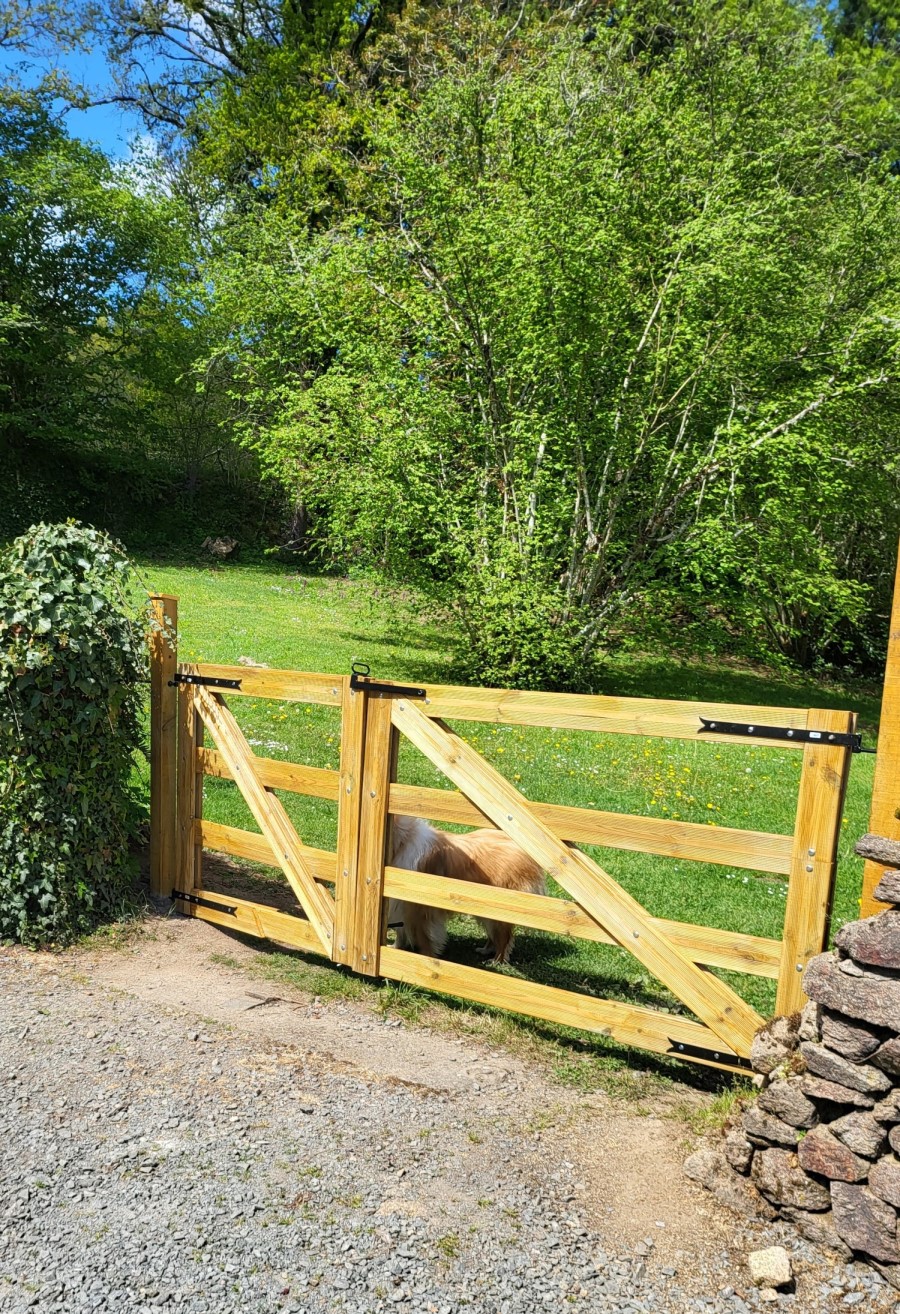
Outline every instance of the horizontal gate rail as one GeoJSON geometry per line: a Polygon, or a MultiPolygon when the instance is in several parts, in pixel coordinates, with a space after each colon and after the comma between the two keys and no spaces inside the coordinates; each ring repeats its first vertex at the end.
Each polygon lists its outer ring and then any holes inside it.
{"type": "MultiPolygon", "coordinates": [[[[806,709],[762,707],[687,701],[643,699],[602,695],[563,694],[432,685],[427,687],[422,709],[431,717],[516,725],[671,738],[695,739],[701,728],[700,715],[720,721],[757,721],[770,724],[776,720],[785,727],[808,728],[806,709]]],[[[790,751],[804,748],[804,744],[783,740],[767,740],[760,736],[758,741],[790,751]]],[[[746,736],[716,736],[716,743],[731,742],[747,746],[746,736]]]]}
{"type": "MultiPolygon", "coordinates": [[[[542,822],[567,841],[786,875],[790,874],[793,840],[791,836],[604,811],[566,805],[530,802],[531,810],[542,822]]],[[[430,819],[480,826],[492,823],[479,808],[458,791],[394,784],[390,794],[390,811],[395,815],[412,815],[430,819]]]]}
{"type": "Polygon", "coordinates": [[[735,1071],[746,1071],[745,1056],[734,1053],[701,1024],[687,1018],[613,1000],[601,999],[517,978],[487,973],[481,969],[384,946],[381,955],[382,974],[390,979],[479,1003],[607,1036],[619,1042],[663,1054],[679,1054],[679,1044],[707,1052],[708,1057],[694,1057],[694,1061],[735,1071]]]}
{"type": "MultiPolygon", "coordinates": [[[[403,870],[388,866],[385,870],[384,892],[387,897],[493,920],[499,920],[559,935],[607,944],[617,944],[616,940],[572,901],[403,870]]],[[[650,918],[654,924],[697,963],[777,979],[782,956],[782,942],[738,932],[723,931],[659,918],[650,918]]]]}

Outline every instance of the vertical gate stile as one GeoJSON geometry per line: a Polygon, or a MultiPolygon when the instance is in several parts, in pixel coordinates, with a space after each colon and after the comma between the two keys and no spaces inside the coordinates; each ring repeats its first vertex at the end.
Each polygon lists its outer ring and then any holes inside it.
{"type": "Polygon", "coordinates": [[[351,688],[349,677],[344,677],[342,684],[341,750],[339,780],[337,853],[335,893],[335,931],[332,944],[332,958],[334,962],[352,966],[355,935],[357,883],[359,870],[360,820],[368,694],[363,690],[351,688]]]}
{"type": "Polygon", "coordinates": [[[379,975],[384,918],[382,909],[385,859],[389,837],[389,792],[396,761],[396,737],[391,721],[391,697],[370,693],[367,706],[362,796],[360,811],[359,861],[356,884],[355,919],[351,965],[356,972],[371,976],[379,975]]]}
{"type": "MultiPolygon", "coordinates": [[[[827,947],[830,914],[836,873],[841,817],[851,758],[849,747],[811,743],[804,747],[782,942],[782,955],[775,1010],[779,1014],[792,1014],[807,1001],[802,988],[802,972],[808,961],[827,947]]],[[[808,714],[808,729],[846,733],[855,730],[856,718],[854,713],[811,709],[808,714]]]]}
{"type": "Polygon", "coordinates": [[[177,839],[176,796],[177,732],[177,690],[173,682],[177,667],[177,633],[178,599],[170,595],[153,595],[151,599],[152,626],[149,639],[151,692],[150,743],[150,890],[153,895],[169,896],[174,885],[177,839]]]}
{"type": "Polygon", "coordinates": [[[176,884],[179,889],[188,893],[200,884],[202,855],[197,824],[202,806],[202,775],[199,771],[197,750],[202,742],[202,729],[196,709],[194,691],[188,686],[181,685],[178,691],[178,774],[177,783],[178,857],[176,873],[176,884]]]}

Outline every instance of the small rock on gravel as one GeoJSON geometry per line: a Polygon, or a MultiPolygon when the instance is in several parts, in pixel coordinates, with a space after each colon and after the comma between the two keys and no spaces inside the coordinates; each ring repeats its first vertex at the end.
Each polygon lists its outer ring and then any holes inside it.
{"type": "Polygon", "coordinates": [[[747,1262],[751,1280],[755,1286],[775,1288],[789,1286],[793,1276],[790,1256],[782,1246],[774,1246],[748,1253],[747,1262]]]}

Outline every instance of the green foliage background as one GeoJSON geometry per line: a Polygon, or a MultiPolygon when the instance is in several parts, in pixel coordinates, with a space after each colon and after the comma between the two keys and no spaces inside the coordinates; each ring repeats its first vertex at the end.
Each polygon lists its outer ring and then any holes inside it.
{"type": "Polygon", "coordinates": [[[879,666],[900,517],[898,402],[900,318],[900,56],[894,0],[823,7],[779,0],[546,4],[475,0],[297,6],[266,0],[198,6],[167,0],[22,5],[6,0],[5,42],[24,52],[51,33],[59,45],[102,44],[111,62],[108,95],[139,108],[156,145],[120,167],[67,136],[51,108],[60,94],[81,105],[92,93],[59,77],[29,93],[10,80],[0,95],[0,255],[10,273],[0,287],[0,450],[12,475],[0,536],[38,515],[78,512],[145,550],[193,551],[206,533],[227,533],[260,546],[286,543],[307,562],[414,586],[457,620],[460,675],[497,684],[598,687],[605,655],[624,644],[698,646],[811,669],[879,666]]]}
{"type": "Polygon", "coordinates": [[[28,943],[66,942],[100,918],[123,910],[131,889],[135,863],[130,852],[141,814],[131,786],[132,754],[138,744],[146,660],[144,616],[133,600],[129,563],[115,543],[99,532],[73,524],[34,527],[0,555],[0,936],[28,943]]]}

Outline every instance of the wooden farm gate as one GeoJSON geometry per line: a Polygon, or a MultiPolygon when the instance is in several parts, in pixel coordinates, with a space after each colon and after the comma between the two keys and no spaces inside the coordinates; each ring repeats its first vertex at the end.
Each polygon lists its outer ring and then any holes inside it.
{"type": "Polygon", "coordinates": [[[777,979],[777,1013],[791,1013],[802,1005],[801,973],[807,961],[826,947],[841,815],[857,718],[848,712],[433,686],[413,691],[349,677],[207,664],[178,664],[175,643],[177,599],[160,596],[152,648],[152,889],[177,898],[184,912],[222,926],[317,954],[355,970],[612,1037],[623,1043],[731,1070],[746,1069],[753,1035],[764,1020],[711,967],[777,979]],[[541,803],[526,798],[443,719],[688,739],[704,729],[729,743],[754,742],[802,754],[794,834],[775,834],[541,803]],[[633,955],[691,1011],[693,1018],[591,996],[398,949],[386,943],[385,900],[389,897],[619,946],[633,955]],[[576,844],[591,844],[778,874],[789,880],[782,940],[655,918],[576,844]],[[568,899],[509,891],[386,866],[392,814],[502,829],[560,885],[568,899]],[[228,705],[231,696],[330,705],[341,710],[340,770],[309,767],[255,756],[228,705]],[[203,888],[203,848],[280,866],[302,910],[302,916],[203,888]],[[339,805],[336,852],[308,847],[298,834],[274,790],[286,790],[331,800],[339,805]],[[202,816],[204,774],[234,780],[262,833],[258,834],[211,822],[202,816]],[[456,788],[439,790],[396,782],[399,737],[405,736],[456,788]]]}

